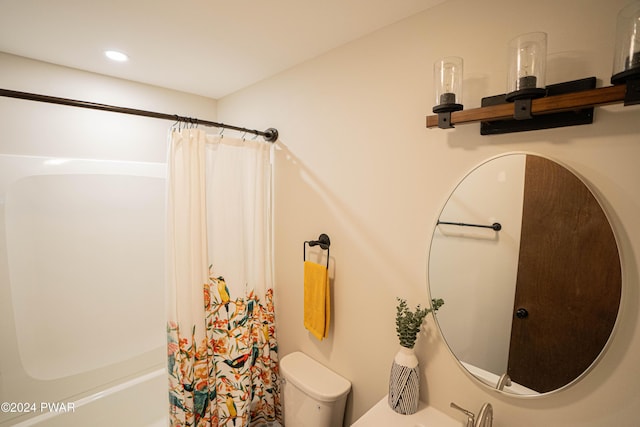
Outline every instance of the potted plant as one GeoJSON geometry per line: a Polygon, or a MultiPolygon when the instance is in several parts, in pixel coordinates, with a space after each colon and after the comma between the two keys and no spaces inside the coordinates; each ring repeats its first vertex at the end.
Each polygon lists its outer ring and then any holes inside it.
{"type": "Polygon", "coordinates": [[[432,299],[430,308],[421,309],[419,304],[414,311],[411,311],[404,299],[397,298],[398,302],[396,317],[396,330],[401,346],[409,349],[413,349],[417,336],[424,319],[431,311],[436,312],[444,304],[444,300],[440,299],[432,299]]]}
{"type": "Polygon", "coordinates": [[[396,330],[400,343],[400,349],[394,358],[391,370],[388,401],[391,408],[396,412],[403,414],[413,414],[418,410],[419,391],[419,376],[418,361],[413,348],[422,324],[427,314],[437,311],[444,303],[443,299],[431,299],[431,308],[421,308],[419,304],[413,312],[409,308],[405,299],[397,298],[398,302],[396,316],[396,330]]]}

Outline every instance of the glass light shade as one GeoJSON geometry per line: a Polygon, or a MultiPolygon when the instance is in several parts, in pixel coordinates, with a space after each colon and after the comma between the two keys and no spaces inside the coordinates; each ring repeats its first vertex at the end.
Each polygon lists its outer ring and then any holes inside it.
{"type": "Polygon", "coordinates": [[[513,39],[509,43],[509,56],[508,61],[509,67],[507,89],[507,99],[528,98],[534,98],[544,95],[547,51],[547,34],[543,32],[534,32],[521,35],[513,39]]]}
{"type": "Polygon", "coordinates": [[[613,74],[611,81],[614,84],[623,83],[631,76],[636,76],[640,75],[640,1],[635,1],[622,9],[618,12],[616,32],[616,42],[614,55],[613,74]]]}
{"type": "Polygon", "coordinates": [[[445,111],[455,111],[463,109],[461,102],[462,98],[463,76],[463,59],[459,57],[446,57],[439,60],[434,63],[434,80],[435,102],[434,112],[445,111]]]}

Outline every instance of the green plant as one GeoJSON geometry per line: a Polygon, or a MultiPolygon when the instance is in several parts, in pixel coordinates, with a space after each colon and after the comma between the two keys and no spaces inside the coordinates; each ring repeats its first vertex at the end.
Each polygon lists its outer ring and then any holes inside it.
{"type": "Polygon", "coordinates": [[[397,298],[398,302],[396,318],[396,330],[401,346],[408,348],[413,348],[422,323],[427,314],[431,312],[436,312],[444,303],[444,299],[431,299],[431,308],[427,308],[421,309],[419,304],[416,308],[414,312],[409,309],[405,299],[397,298]]]}

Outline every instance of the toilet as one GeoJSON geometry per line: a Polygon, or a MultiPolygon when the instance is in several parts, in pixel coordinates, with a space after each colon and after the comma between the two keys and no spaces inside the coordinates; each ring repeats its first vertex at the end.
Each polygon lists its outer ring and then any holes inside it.
{"type": "Polygon", "coordinates": [[[301,352],[294,352],[283,357],[280,362],[280,369],[284,382],[284,400],[283,404],[284,416],[284,427],[342,427],[346,400],[352,384],[347,380],[301,352]]]}

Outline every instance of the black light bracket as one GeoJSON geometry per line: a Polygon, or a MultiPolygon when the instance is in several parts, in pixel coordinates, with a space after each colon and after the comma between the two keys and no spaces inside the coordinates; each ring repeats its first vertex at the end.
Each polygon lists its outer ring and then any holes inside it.
{"type": "Polygon", "coordinates": [[[614,75],[610,78],[613,85],[626,84],[626,90],[624,100],[624,106],[640,104],[640,66],[637,65],[614,75]]]}
{"type": "Polygon", "coordinates": [[[583,108],[575,110],[546,114],[536,116],[532,112],[532,99],[571,93],[596,88],[596,77],[591,77],[583,79],[551,85],[543,89],[538,89],[532,94],[530,88],[526,94],[521,91],[483,98],[481,103],[482,107],[498,105],[513,102],[514,106],[514,114],[513,119],[486,121],[481,121],[481,135],[488,135],[545,129],[593,123],[593,107],[583,108]]]}
{"type": "Polygon", "coordinates": [[[532,100],[543,97],[547,94],[546,88],[527,88],[509,93],[505,95],[505,101],[510,102],[514,102],[514,120],[526,120],[534,118],[533,117],[531,112],[532,100]]]}
{"type": "Polygon", "coordinates": [[[514,102],[514,120],[526,120],[534,118],[531,113],[532,99],[530,98],[526,98],[522,99],[516,99],[514,102]]]}
{"type": "Polygon", "coordinates": [[[447,112],[442,112],[438,113],[438,127],[441,129],[455,128],[454,127],[451,123],[451,111],[445,111],[447,112]]]}
{"type": "Polygon", "coordinates": [[[451,113],[455,111],[459,111],[463,110],[463,104],[448,103],[450,104],[441,104],[433,107],[433,112],[438,115],[438,128],[443,129],[449,129],[454,127],[451,123],[451,113]]]}
{"type": "Polygon", "coordinates": [[[635,78],[631,78],[626,80],[626,89],[624,101],[624,106],[632,105],[636,105],[640,104],[640,76],[636,76],[635,78]]]}

